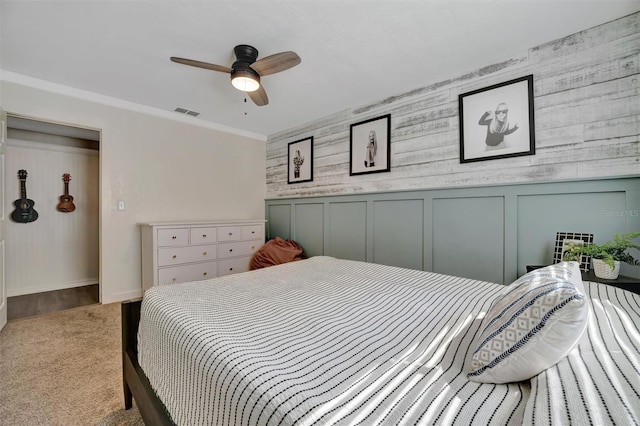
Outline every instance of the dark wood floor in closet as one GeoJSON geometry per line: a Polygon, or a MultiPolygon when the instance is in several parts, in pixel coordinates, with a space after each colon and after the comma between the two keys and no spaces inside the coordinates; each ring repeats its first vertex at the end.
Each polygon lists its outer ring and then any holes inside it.
{"type": "Polygon", "coordinates": [[[12,297],[7,298],[7,314],[8,320],[16,319],[58,311],[86,305],[94,304],[99,302],[99,284],[85,286],[79,287],[12,297]]]}

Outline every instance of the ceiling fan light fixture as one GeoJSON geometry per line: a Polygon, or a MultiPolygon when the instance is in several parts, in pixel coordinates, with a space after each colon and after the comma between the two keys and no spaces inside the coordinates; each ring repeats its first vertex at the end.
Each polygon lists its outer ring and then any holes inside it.
{"type": "Polygon", "coordinates": [[[241,70],[234,70],[231,74],[231,81],[233,86],[237,89],[241,91],[248,92],[252,92],[258,90],[260,86],[259,76],[249,71],[241,70]]]}

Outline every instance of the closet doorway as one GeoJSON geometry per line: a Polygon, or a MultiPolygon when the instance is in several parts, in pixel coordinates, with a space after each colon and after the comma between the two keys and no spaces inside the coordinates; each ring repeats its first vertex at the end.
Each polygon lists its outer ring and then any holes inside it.
{"type": "Polygon", "coordinates": [[[99,265],[99,173],[100,134],[98,130],[7,114],[7,141],[5,151],[5,204],[10,216],[6,223],[5,241],[7,312],[8,320],[57,311],[100,302],[99,265]],[[38,215],[12,217],[11,213],[17,210],[24,213],[15,203],[24,196],[34,202],[32,208],[38,215]]]}

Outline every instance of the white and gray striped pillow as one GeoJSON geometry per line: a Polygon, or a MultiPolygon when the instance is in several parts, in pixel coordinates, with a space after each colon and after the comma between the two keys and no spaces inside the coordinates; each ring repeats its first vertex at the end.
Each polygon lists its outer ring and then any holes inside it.
{"type": "Polygon", "coordinates": [[[469,380],[486,383],[506,383],[526,380],[554,365],[568,354],[577,344],[587,327],[589,315],[589,306],[585,297],[579,269],[576,262],[565,262],[533,271],[523,276],[507,287],[485,316],[480,327],[480,334],[475,343],[475,348],[467,368],[469,380]]]}

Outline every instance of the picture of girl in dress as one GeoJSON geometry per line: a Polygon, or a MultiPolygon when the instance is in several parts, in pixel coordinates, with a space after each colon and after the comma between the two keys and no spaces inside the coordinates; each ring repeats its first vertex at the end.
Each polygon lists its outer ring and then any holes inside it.
{"type": "Polygon", "coordinates": [[[479,120],[478,124],[487,126],[486,142],[486,146],[485,150],[488,151],[507,148],[507,144],[504,140],[504,136],[511,134],[519,128],[517,122],[512,127],[508,120],[508,107],[506,103],[501,103],[496,107],[495,111],[486,111],[479,120]]]}
{"type": "Polygon", "coordinates": [[[373,129],[369,133],[369,140],[366,149],[366,153],[364,163],[364,167],[375,167],[375,159],[377,152],[377,140],[376,133],[373,129]]]}
{"type": "Polygon", "coordinates": [[[355,175],[369,173],[390,172],[390,149],[391,127],[391,114],[382,116],[356,123],[350,125],[350,167],[349,171],[350,175],[355,175]]]}

